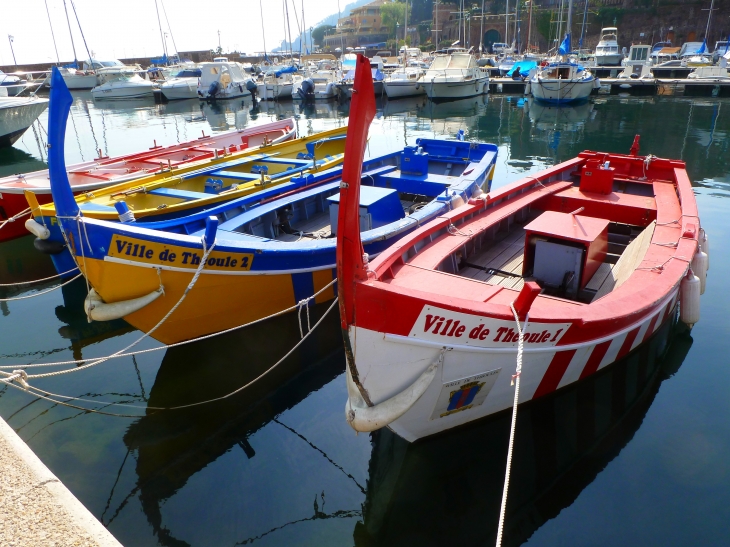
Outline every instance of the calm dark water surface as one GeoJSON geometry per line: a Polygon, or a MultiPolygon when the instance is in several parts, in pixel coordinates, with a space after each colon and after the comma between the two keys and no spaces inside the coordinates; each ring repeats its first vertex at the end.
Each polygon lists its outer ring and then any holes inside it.
{"type": "MultiPolygon", "coordinates": [[[[226,401],[179,411],[159,412],[146,408],[179,405],[224,395],[240,387],[272,365],[300,339],[297,318],[292,315],[200,343],[114,360],[80,372],[34,382],[47,391],[97,401],[80,405],[116,416],[53,404],[8,387],[0,390],[0,414],[74,493],[124,545],[204,546],[215,545],[492,545],[495,539],[511,416],[502,414],[458,431],[409,445],[388,431],[357,435],[345,423],[344,359],[337,318],[333,312],[302,347],[265,379],[226,401]]],[[[730,308],[730,297],[719,281],[729,272],[730,158],[730,101],[711,99],[597,97],[586,105],[561,109],[518,104],[518,97],[493,96],[435,105],[423,99],[379,103],[378,116],[371,129],[369,153],[375,155],[415,142],[415,138],[451,135],[462,128],[470,138],[499,144],[495,187],[570,158],[585,149],[627,152],[635,134],[642,134],[641,152],[685,160],[696,190],[702,222],[711,239],[711,265],[700,321],[691,332],[665,328],[649,345],[605,372],[520,409],[505,535],[505,545],[728,545],[730,541],[730,333],[724,311],[730,308]]],[[[254,107],[250,101],[231,101],[212,106],[188,101],[158,105],[145,101],[95,105],[89,94],[77,93],[66,138],[67,163],[91,159],[99,148],[111,156],[190,139],[201,135],[293,116],[302,134],[345,124],[349,107],[332,102],[304,109],[291,103],[254,107]]],[[[38,298],[0,304],[0,366],[108,355],[141,336],[123,321],[88,323],[81,307],[87,289],[81,280],[38,298]]],[[[34,250],[31,236],[0,245],[0,284],[52,276],[51,262],[34,250]]],[[[45,134],[37,127],[12,148],[0,150],[0,176],[43,168],[45,134]]],[[[23,295],[54,286],[51,282],[26,288],[0,288],[0,298],[23,295]]],[[[137,349],[158,347],[156,341],[144,340],[137,349]]],[[[326,305],[313,311],[318,318],[326,305]]]]}

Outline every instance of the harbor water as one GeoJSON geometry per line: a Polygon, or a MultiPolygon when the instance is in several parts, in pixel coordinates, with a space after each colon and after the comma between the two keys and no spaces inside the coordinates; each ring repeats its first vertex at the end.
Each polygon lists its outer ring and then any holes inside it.
{"type": "MultiPolygon", "coordinates": [[[[34,383],[54,396],[52,402],[5,385],[0,391],[0,415],[121,543],[128,546],[293,545],[324,546],[493,545],[496,536],[511,418],[508,412],[410,445],[387,430],[357,435],[345,422],[344,354],[336,308],[291,356],[260,380],[227,399],[179,410],[156,410],[209,400],[234,392],[264,372],[299,342],[308,319],[291,314],[200,342],[167,349],[147,338],[135,348],[152,350],[34,383]]],[[[723,99],[601,96],[574,107],[545,107],[514,96],[496,95],[436,104],[424,98],[380,102],[367,149],[371,156],[414,144],[419,137],[448,137],[463,129],[467,139],[496,143],[500,147],[493,187],[498,187],[589,150],[628,152],[635,135],[641,134],[641,153],[684,160],[694,185],[703,226],[711,239],[711,264],[699,322],[693,329],[666,326],[644,347],[591,378],[519,408],[504,545],[679,546],[722,546],[730,542],[730,382],[729,292],[721,287],[730,264],[730,101],[723,99]]],[[[303,106],[290,102],[254,105],[250,99],[201,104],[197,100],[158,104],[151,101],[94,102],[89,93],[75,93],[66,136],[67,164],[93,159],[100,152],[113,156],[184,141],[217,132],[293,117],[301,135],[346,124],[349,105],[332,102],[303,106]]],[[[81,278],[57,290],[32,298],[0,303],[0,366],[9,371],[19,365],[111,355],[143,335],[121,320],[89,323],[82,308],[87,286],[81,278]]],[[[0,244],[0,284],[14,284],[54,275],[49,258],[34,249],[32,236],[0,244]]],[[[0,176],[45,168],[47,115],[11,148],[0,149],[0,176]]],[[[27,296],[55,287],[52,280],[29,286],[0,286],[0,299],[27,296]]],[[[311,324],[325,313],[328,303],[311,309],[311,324]]]]}

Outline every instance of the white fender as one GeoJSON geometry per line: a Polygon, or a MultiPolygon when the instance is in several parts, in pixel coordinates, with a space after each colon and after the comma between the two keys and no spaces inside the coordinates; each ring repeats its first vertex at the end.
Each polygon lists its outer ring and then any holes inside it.
{"type": "Polygon", "coordinates": [[[163,292],[162,288],[154,291],[144,296],[138,298],[106,304],[92,287],[84,302],[84,310],[89,318],[96,321],[108,321],[121,318],[131,314],[143,308],[158,298],[163,292]]]}
{"type": "Polygon", "coordinates": [[[699,234],[699,241],[701,248],[701,250],[707,254],[707,266],[706,270],[709,271],[710,266],[709,261],[710,251],[709,242],[709,238],[706,233],[704,229],[701,228],[699,234]]]}
{"type": "Polygon", "coordinates": [[[431,383],[438,369],[439,360],[428,367],[412,384],[396,395],[371,407],[367,406],[352,378],[349,363],[346,369],[346,378],[348,393],[348,401],[345,408],[347,421],[354,430],[360,432],[371,432],[386,426],[399,418],[409,410],[423,394],[431,383]]]}
{"type": "Polygon", "coordinates": [[[42,240],[46,240],[50,237],[50,233],[46,226],[43,225],[31,218],[30,218],[25,221],[25,226],[27,230],[37,237],[42,240]]]}
{"type": "Polygon", "coordinates": [[[680,320],[686,324],[691,328],[694,324],[698,322],[700,318],[700,280],[693,272],[690,268],[680,284],[680,320]]]}

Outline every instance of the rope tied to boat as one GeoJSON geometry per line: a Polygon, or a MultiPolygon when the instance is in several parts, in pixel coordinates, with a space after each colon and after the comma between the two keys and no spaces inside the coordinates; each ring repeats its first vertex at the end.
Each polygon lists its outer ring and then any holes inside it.
{"type": "Polygon", "coordinates": [[[529,320],[529,313],[526,314],[524,325],[521,328],[518,314],[514,307],[514,303],[510,303],[510,307],[514,317],[518,334],[518,342],[516,364],[516,371],[512,378],[512,383],[515,387],[510,434],[504,484],[502,498],[496,543],[496,547],[501,547],[510,477],[513,454],[515,432],[516,428],[517,412],[524,347],[524,337],[523,332],[527,327],[529,320]]]}
{"type": "MultiPolygon", "coordinates": [[[[304,342],[317,328],[337,305],[338,297],[335,297],[333,302],[324,314],[307,333],[289,351],[270,367],[255,378],[231,392],[225,395],[191,403],[169,407],[160,407],[136,405],[116,402],[92,400],[76,397],[57,394],[37,388],[28,384],[27,379],[41,377],[48,375],[28,375],[24,370],[15,370],[11,376],[6,371],[1,373],[9,376],[0,380],[0,382],[15,388],[24,390],[40,398],[56,404],[94,413],[119,417],[139,418],[141,415],[127,415],[111,413],[76,405],[56,399],[62,398],[66,400],[99,404],[105,407],[110,406],[119,406],[140,409],[147,411],[151,410],[160,411],[178,410],[212,403],[227,399],[246,389],[268,374],[282,363],[296,350],[301,346],[304,342]],[[14,385],[14,381],[18,382],[20,386],[14,385]]],[[[245,325],[196,339],[183,342],[165,347],[184,344],[219,335],[247,325],[245,325]]],[[[259,323],[283,312],[280,312],[271,316],[254,321],[248,324],[259,323]]],[[[80,370],[85,367],[70,369],[70,371],[80,370]]],[[[333,280],[328,286],[337,281],[333,280]]],[[[156,350],[165,348],[152,348],[156,350]]],[[[57,374],[51,372],[51,376],[57,374]]]]}
{"type": "Polygon", "coordinates": [[[650,154],[645,157],[645,158],[643,162],[643,176],[641,180],[647,180],[647,177],[648,178],[646,173],[648,168],[650,167],[650,163],[656,159],[658,159],[658,157],[654,155],[650,154]]]}
{"type": "Polygon", "coordinates": [[[74,281],[79,278],[83,274],[79,273],[77,275],[65,282],[43,291],[29,295],[7,298],[0,298],[0,302],[8,302],[28,299],[47,294],[56,290],[74,281]]]}
{"type": "MultiPolygon", "coordinates": [[[[297,309],[298,304],[289,307],[264,317],[221,331],[182,341],[167,345],[126,353],[120,353],[118,352],[104,358],[96,357],[74,360],[43,363],[0,365],[0,374],[10,375],[1,369],[11,369],[19,367],[26,368],[32,368],[69,365],[77,365],[100,359],[109,360],[124,357],[130,357],[176,347],[189,344],[219,336],[254,325],[293,311],[297,309]]],[[[337,280],[335,278],[309,298],[315,298],[324,292],[335,284],[337,280]]],[[[80,369],[80,367],[74,367],[68,371],[75,371],[80,369]]]]}
{"type": "Polygon", "coordinates": [[[68,271],[51,276],[44,278],[33,280],[14,283],[0,284],[0,287],[9,287],[23,285],[34,284],[64,276],[68,274],[77,270],[79,268],[75,267],[68,271]]]}
{"type": "Polygon", "coordinates": [[[447,228],[447,232],[452,235],[457,235],[465,237],[471,237],[473,234],[473,230],[469,229],[469,232],[467,233],[460,230],[452,223],[451,222],[447,228]]]}
{"type": "Polygon", "coordinates": [[[0,224],[0,230],[8,224],[13,223],[20,218],[27,215],[31,212],[31,208],[29,207],[24,210],[10,217],[1,223],[0,224]]]}
{"type": "Polygon", "coordinates": [[[309,302],[315,297],[310,295],[310,297],[300,300],[297,305],[298,311],[298,319],[300,334],[300,338],[304,338],[302,323],[302,318],[301,316],[302,312],[302,308],[306,308],[307,324],[307,335],[311,330],[310,316],[309,309],[309,302]]]}

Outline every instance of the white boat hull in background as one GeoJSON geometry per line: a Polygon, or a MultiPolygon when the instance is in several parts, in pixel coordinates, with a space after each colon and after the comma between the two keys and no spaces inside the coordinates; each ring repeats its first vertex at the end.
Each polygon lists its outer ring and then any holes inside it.
{"type": "Polygon", "coordinates": [[[181,78],[177,79],[173,79],[161,85],[160,88],[162,95],[168,100],[176,100],[196,98],[198,97],[197,88],[198,90],[197,78],[181,78]]]}
{"type": "Polygon", "coordinates": [[[293,87],[293,82],[287,82],[283,83],[259,83],[257,86],[257,93],[260,99],[265,100],[275,100],[292,97],[293,87]]]}
{"type": "Polygon", "coordinates": [[[97,76],[94,74],[63,74],[62,77],[69,90],[85,90],[94,88],[98,85],[97,76]]]}
{"type": "Polygon", "coordinates": [[[413,81],[389,81],[385,80],[383,84],[387,97],[390,99],[405,97],[417,96],[426,94],[426,89],[423,80],[413,81]]]}
{"type": "Polygon", "coordinates": [[[425,90],[428,98],[433,100],[466,98],[487,93],[489,79],[486,77],[468,81],[452,79],[428,81],[424,82],[425,90]]]}
{"type": "Polygon", "coordinates": [[[113,81],[98,86],[90,91],[94,99],[133,99],[138,98],[153,97],[153,91],[154,85],[150,82],[135,83],[131,85],[127,85],[128,83],[113,81]]]}
{"type": "Polygon", "coordinates": [[[0,96],[0,147],[9,146],[19,139],[22,135],[35,121],[48,106],[49,100],[36,97],[8,97],[0,96]]]}
{"type": "Polygon", "coordinates": [[[620,66],[623,59],[623,54],[619,53],[617,54],[610,54],[600,55],[596,54],[595,56],[596,66],[620,66]]]}

